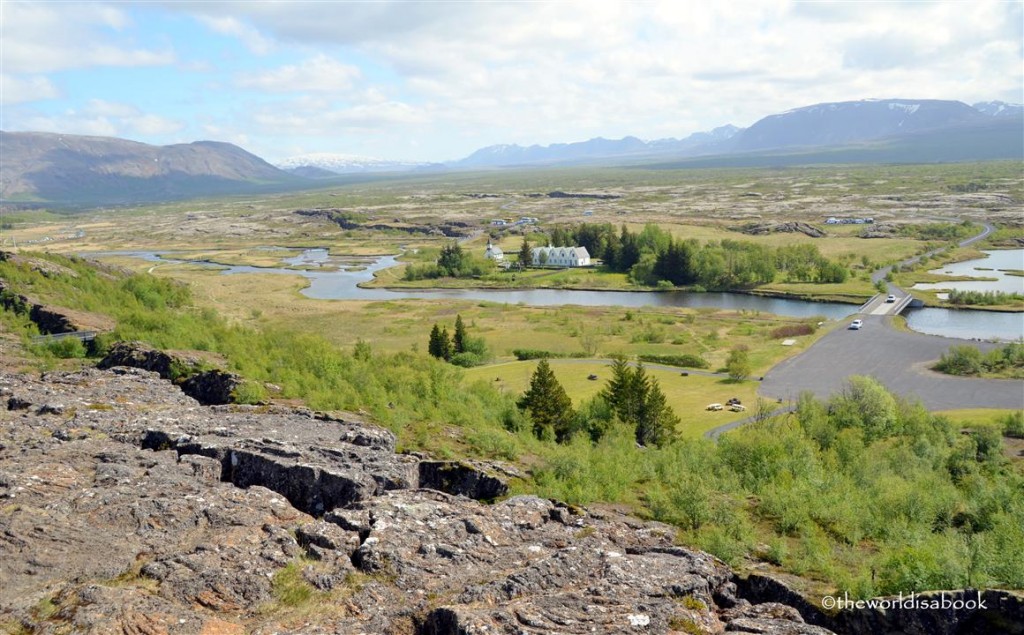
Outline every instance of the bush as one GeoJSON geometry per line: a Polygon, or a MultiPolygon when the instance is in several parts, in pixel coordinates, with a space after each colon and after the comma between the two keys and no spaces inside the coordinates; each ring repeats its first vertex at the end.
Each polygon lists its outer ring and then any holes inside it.
{"type": "Polygon", "coordinates": [[[1003,435],[1015,438],[1024,438],[1024,412],[1018,411],[1009,414],[1004,417],[1001,422],[1003,427],[1003,435]]]}
{"type": "Polygon", "coordinates": [[[1024,295],[1016,293],[1009,293],[1001,291],[969,291],[953,289],[949,293],[948,300],[950,304],[957,305],[966,305],[985,306],[1018,304],[1024,301],[1024,295]]]}
{"type": "Polygon", "coordinates": [[[267,397],[267,393],[265,388],[262,383],[255,381],[245,380],[234,389],[232,396],[234,403],[255,405],[266,401],[267,397]]]}
{"type": "Polygon", "coordinates": [[[573,358],[588,358],[587,354],[582,352],[564,353],[535,349],[513,349],[512,354],[520,361],[540,359],[573,358]]]}
{"type": "Polygon", "coordinates": [[[804,323],[799,324],[787,325],[774,329],[771,333],[771,337],[777,339],[813,334],[817,330],[814,326],[804,323]]]}
{"type": "Polygon", "coordinates": [[[982,355],[979,349],[971,346],[964,345],[951,347],[948,353],[942,354],[939,363],[933,368],[947,374],[958,375],[978,375],[982,370],[982,355]]]}
{"type": "Polygon", "coordinates": [[[482,365],[486,363],[482,356],[473,352],[467,351],[462,353],[458,353],[452,356],[450,360],[449,360],[451,364],[465,368],[469,368],[482,365]]]}
{"type": "Polygon", "coordinates": [[[63,359],[84,358],[87,356],[87,352],[86,347],[82,341],[72,337],[55,340],[51,340],[40,346],[45,352],[54,357],[63,359]]]}
{"type": "Polygon", "coordinates": [[[681,367],[705,369],[709,367],[709,364],[702,356],[690,354],[666,355],[642,354],[637,357],[642,361],[652,363],[681,367]]]}
{"type": "Polygon", "coordinates": [[[730,353],[726,363],[726,371],[732,381],[738,382],[747,378],[750,374],[752,369],[747,351],[740,348],[734,348],[730,353]]]}
{"type": "Polygon", "coordinates": [[[975,347],[964,345],[951,347],[947,353],[942,355],[939,362],[934,369],[947,374],[958,375],[979,375],[986,372],[991,373],[1008,373],[1012,377],[1017,377],[1024,374],[1024,342],[1016,341],[1007,344],[1001,348],[992,350],[984,354],[975,347]]]}

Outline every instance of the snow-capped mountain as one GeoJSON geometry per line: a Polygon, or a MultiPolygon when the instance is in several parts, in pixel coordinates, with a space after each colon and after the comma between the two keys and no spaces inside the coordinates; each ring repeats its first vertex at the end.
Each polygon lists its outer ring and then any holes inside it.
{"type": "Polygon", "coordinates": [[[386,160],[345,154],[331,153],[311,153],[286,158],[276,163],[279,168],[292,172],[300,173],[306,168],[314,168],[337,174],[370,172],[409,171],[425,167],[429,164],[419,162],[386,160]]]}
{"type": "Polygon", "coordinates": [[[1014,104],[1001,101],[989,101],[987,102],[979,102],[972,105],[973,108],[987,115],[999,117],[1016,116],[1020,116],[1024,111],[1024,105],[1020,104],[1014,104]]]}
{"type": "Polygon", "coordinates": [[[745,151],[792,147],[813,147],[849,144],[922,131],[982,122],[987,116],[960,101],[937,100],[871,99],[866,100],[818,104],[794,109],[762,118],[737,136],[736,150],[745,151]]]}

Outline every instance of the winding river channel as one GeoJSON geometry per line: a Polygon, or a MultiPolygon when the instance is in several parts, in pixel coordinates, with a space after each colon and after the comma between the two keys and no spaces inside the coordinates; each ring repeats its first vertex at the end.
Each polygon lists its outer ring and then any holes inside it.
{"type": "MultiPolygon", "coordinates": [[[[829,319],[841,319],[856,312],[857,305],[831,302],[815,302],[723,292],[694,293],[678,291],[612,291],[557,289],[401,289],[365,288],[358,285],[371,281],[376,272],[398,265],[396,256],[360,257],[331,257],[326,249],[313,248],[281,261],[287,267],[259,267],[187,260],[185,254],[162,254],[152,251],[126,251],[83,254],[89,256],[127,256],[158,263],[186,263],[219,268],[224,275],[248,273],[300,275],[310,283],[301,293],[312,299],[340,300],[451,299],[542,306],[568,305],[641,307],[648,306],[697,308],[706,307],[769,313],[793,317],[821,317],[829,319]]],[[[954,338],[1013,340],[1024,336],[1024,314],[923,308],[907,310],[906,316],[911,329],[954,338]]]]}

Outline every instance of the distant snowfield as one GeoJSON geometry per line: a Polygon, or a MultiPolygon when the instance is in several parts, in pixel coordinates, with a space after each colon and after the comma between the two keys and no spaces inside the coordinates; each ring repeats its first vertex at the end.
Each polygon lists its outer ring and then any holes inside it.
{"type": "Polygon", "coordinates": [[[338,153],[311,153],[289,157],[276,162],[277,167],[287,170],[309,166],[339,173],[366,171],[403,170],[409,170],[428,165],[420,162],[381,159],[377,158],[338,153]]]}

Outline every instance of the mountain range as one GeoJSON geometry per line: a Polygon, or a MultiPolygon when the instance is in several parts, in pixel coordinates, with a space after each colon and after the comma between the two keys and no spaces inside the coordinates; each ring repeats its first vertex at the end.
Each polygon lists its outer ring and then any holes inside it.
{"type": "MultiPolygon", "coordinates": [[[[816,153],[826,147],[851,149],[866,144],[878,151],[887,145],[879,141],[912,143],[924,133],[946,130],[961,137],[975,129],[981,136],[994,125],[1010,134],[1004,143],[987,143],[975,148],[977,159],[1022,157],[1022,105],[1002,102],[983,102],[970,106],[959,101],[887,99],[817,104],[767,116],[745,129],[730,125],[691,135],[683,139],[665,139],[646,142],[634,137],[612,140],[598,138],[582,142],[544,146],[495,145],[480,149],[463,159],[447,164],[454,168],[506,167],[536,165],[566,165],[613,160],[650,161],[716,156],[727,162],[735,160],[737,155],[755,154],[763,159],[768,152],[782,152],[791,157],[795,151],[816,153]]],[[[951,147],[949,157],[940,146],[932,161],[961,160],[963,147],[951,147]]]]}
{"type": "Polygon", "coordinates": [[[909,162],[918,163],[1024,158],[1024,106],[988,101],[970,106],[959,101],[937,100],[883,99],[818,104],[767,116],[745,129],[728,125],[684,137],[646,141],[630,136],[617,140],[598,138],[587,141],[540,146],[496,145],[479,149],[463,159],[443,164],[391,161],[323,153],[291,157],[274,166],[235,145],[212,141],[156,146],[121,139],[38,132],[0,132],[0,201],[11,203],[45,203],[69,206],[88,206],[171,200],[210,195],[305,188],[315,179],[364,179],[397,172],[581,165],[644,165],[654,167],[774,166],[825,163],[909,162]]]}
{"type": "Polygon", "coordinates": [[[278,187],[305,181],[271,165],[262,159],[232,144],[212,141],[198,141],[193,143],[157,146],[116,138],[37,132],[0,132],[0,198],[9,202],[54,202],[72,205],[111,204],[179,199],[208,195],[236,193],[273,186],[278,187]]]}

